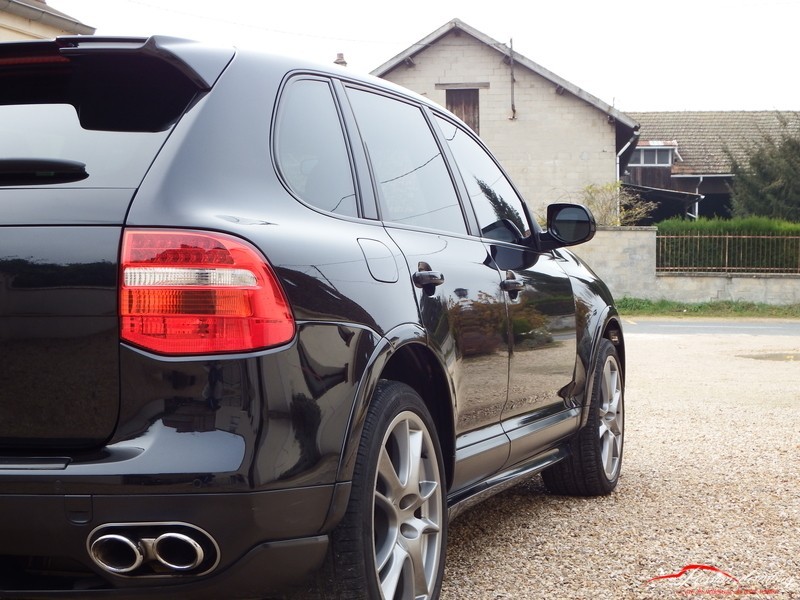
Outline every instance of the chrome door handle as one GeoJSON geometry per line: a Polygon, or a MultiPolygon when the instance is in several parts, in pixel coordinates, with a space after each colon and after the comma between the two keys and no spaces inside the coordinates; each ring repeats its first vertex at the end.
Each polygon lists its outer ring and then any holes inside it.
{"type": "Polygon", "coordinates": [[[520,292],[524,290],[525,286],[525,282],[520,280],[514,279],[504,279],[500,285],[501,289],[507,292],[520,292]]]}
{"type": "Polygon", "coordinates": [[[445,282],[444,276],[441,272],[433,271],[417,271],[412,275],[412,279],[415,285],[419,288],[424,288],[427,286],[438,286],[445,282]]]}

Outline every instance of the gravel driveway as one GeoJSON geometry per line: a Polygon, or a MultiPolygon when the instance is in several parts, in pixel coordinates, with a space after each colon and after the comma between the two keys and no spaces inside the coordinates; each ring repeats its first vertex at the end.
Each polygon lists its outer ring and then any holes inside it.
{"type": "Polygon", "coordinates": [[[539,478],[486,501],[451,523],[443,600],[537,599],[712,598],[800,598],[800,339],[784,336],[635,334],[628,331],[628,375],[626,395],[626,443],[622,475],[618,489],[608,498],[580,499],[549,496],[539,478]],[[682,572],[681,576],[648,581],[655,577],[682,572]]]}

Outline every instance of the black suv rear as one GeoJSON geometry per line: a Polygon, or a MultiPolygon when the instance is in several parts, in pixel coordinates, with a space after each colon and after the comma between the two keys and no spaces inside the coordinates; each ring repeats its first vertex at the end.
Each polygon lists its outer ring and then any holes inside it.
{"type": "Polygon", "coordinates": [[[619,318],[607,289],[587,267],[563,247],[591,239],[595,223],[586,209],[573,205],[551,205],[543,232],[503,171],[474,134],[439,106],[379,80],[272,56],[209,47],[173,38],[121,39],[85,37],[0,45],[0,518],[0,597],[259,597],[288,584],[304,585],[308,595],[436,599],[442,582],[448,520],[486,496],[539,472],[555,493],[609,494],[617,484],[622,459],[624,346],[619,318]]]}

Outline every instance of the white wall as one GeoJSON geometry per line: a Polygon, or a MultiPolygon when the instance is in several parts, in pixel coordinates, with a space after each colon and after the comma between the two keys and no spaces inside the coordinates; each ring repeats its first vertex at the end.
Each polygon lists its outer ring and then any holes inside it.
{"type": "Polygon", "coordinates": [[[0,41],[19,41],[35,39],[49,39],[64,35],[72,35],[68,31],[50,26],[3,11],[0,14],[0,41]]]}

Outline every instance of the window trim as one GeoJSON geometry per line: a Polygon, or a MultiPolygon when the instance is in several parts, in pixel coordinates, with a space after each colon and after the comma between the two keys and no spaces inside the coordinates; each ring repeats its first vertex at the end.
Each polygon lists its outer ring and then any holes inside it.
{"type": "MultiPolygon", "coordinates": [[[[469,235],[494,244],[504,244],[519,248],[520,245],[484,237],[479,224],[474,206],[469,196],[460,168],[440,127],[435,122],[436,117],[448,122],[470,137],[487,155],[502,174],[520,200],[531,234],[528,239],[537,239],[542,230],[536,219],[534,219],[529,207],[513,180],[480,138],[467,128],[465,128],[448,113],[444,113],[425,105],[424,110],[435,129],[438,142],[444,146],[448,161],[457,175],[457,188],[461,198],[462,206],[468,207],[467,211],[469,215],[468,222],[470,226],[469,235]]],[[[529,247],[523,243],[522,247],[529,247]]]]}
{"type": "Polygon", "coordinates": [[[668,146],[647,146],[645,147],[636,148],[631,156],[631,160],[628,162],[628,166],[635,167],[656,167],[665,168],[672,167],[674,162],[675,148],[668,146]],[[668,163],[658,163],[658,152],[668,151],[669,160],[668,163]],[[640,154],[641,162],[632,162],[638,151],[640,154]],[[655,158],[650,162],[645,162],[646,156],[651,155],[655,158]]]}
{"type": "Polygon", "coordinates": [[[336,218],[347,220],[359,220],[370,219],[369,213],[375,211],[370,211],[361,188],[358,159],[354,150],[350,129],[347,125],[347,116],[337,89],[337,80],[323,73],[317,73],[306,71],[294,71],[286,74],[280,85],[277,93],[270,125],[270,161],[280,183],[290,195],[303,205],[317,212],[336,218]],[[327,84],[338,118],[351,172],[357,212],[356,216],[328,211],[321,207],[313,204],[301,197],[287,180],[279,164],[278,157],[278,131],[284,104],[283,100],[286,90],[292,85],[301,81],[315,81],[327,84]]]}
{"type": "Polygon", "coordinates": [[[382,88],[376,88],[357,80],[340,79],[339,82],[342,87],[342,102],[347,104],[347,111],[352,119],[353,135],[365,155],[369,177],[369,184],[373,193],[377,210],[377,219],[386,227],[396,227],[457,237],[473,237],[472,229],[475,224],[472,206],[467,209],[464,201],[465,197],[461,189],[460,175],[456,176],[453,170],[455,164],[447,146],[440,138],[441,132],[429,116],[430,107],[426,104],[405,96],[389,92],[382,88]],[[355,90],[374,94],[409,105],[420,111],[433,138],[439,150],[455,193],[465,226],[465,232],[457,232],[445,229],[436,229],[384,219],[382,212],[382,201],[383,193],[378,183],[378,179],[374,171],[367,143],[359,131],[357,119],[348,94],[348,90],[355,90]]]}

